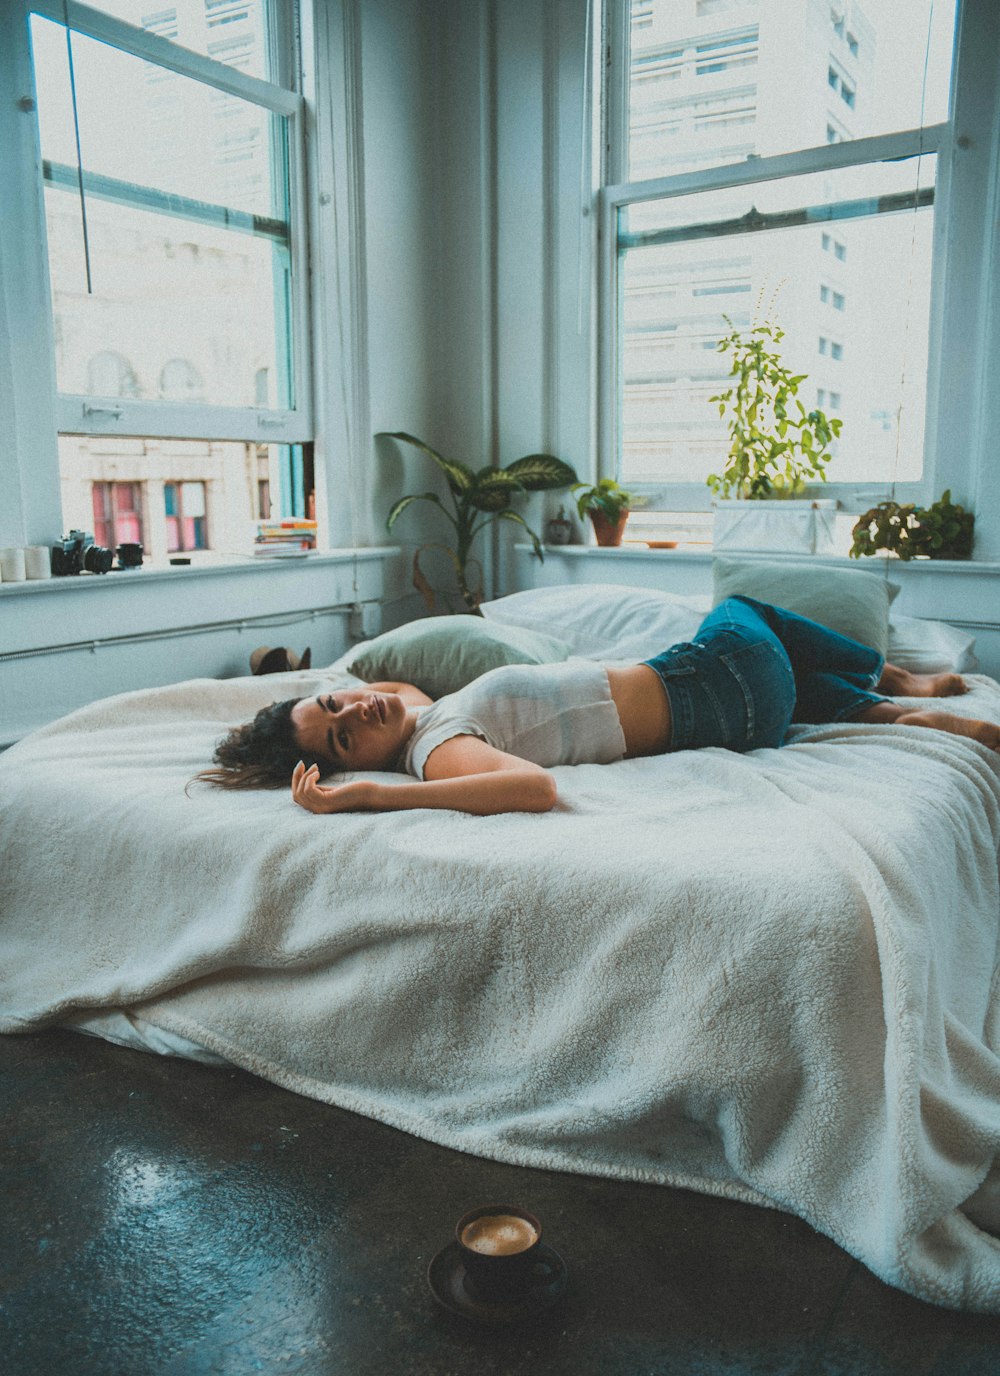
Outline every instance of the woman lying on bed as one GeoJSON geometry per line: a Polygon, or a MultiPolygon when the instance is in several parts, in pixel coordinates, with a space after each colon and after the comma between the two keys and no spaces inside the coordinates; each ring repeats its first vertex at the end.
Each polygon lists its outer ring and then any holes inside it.
{"type": "Polygon", "coordinates": [[[294,801],[312,813],[442,807],[482,815],[514,811],[547,811],[556,801],[556,783],[548,768],[562,764],[597,763],[715,745],[739,752],[780,746],[790,724],[859,721],[933,727],[1000,749],[1000,726],[938,711],[899,706],[887,696],[938,697],[964,693],[965,685],[957,674],[915,675],[886,663],[878,652],[795,614],[739,596],[725,600],[704,619],[693,642],[678,644],[638,666],[614,667],[583,660],[499,668],[435,702],[411,684],[384,682],[271,705],[219,743],[214,768],[197,777],[231,789],[290,785],[294,801]],[[402,770],[420,782],[390,783],[365,779],[324,787],[318,782],[324,772],[402,770]]]}

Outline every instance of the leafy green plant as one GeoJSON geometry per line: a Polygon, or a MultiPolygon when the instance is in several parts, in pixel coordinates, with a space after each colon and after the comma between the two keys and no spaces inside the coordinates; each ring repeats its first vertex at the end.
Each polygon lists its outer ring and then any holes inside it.
{"type": "Polygon", "coordinates": [[[511,501],[517,495],[525,492],[565,488],[577,479],[574,468],[552,455],[543,453],[527,455],[504,468],[487,466],[476,471],[461,461],[446,458],[416,437],[402,432],[381,432],[376,438],[386,438],[413,445],[431,458],[445,475],[452,506],[451,511],[435,492],[406,495],[393,504],[385,525],[390,532],[401,514],[416,501],[428,501],[439,507],[454,529],[454,546],[436,543],[421,546],[414,555],[414,582],[433,610],[434,592],[420,569],[419,556],[424,549],[436,549],[445,553],[452,562],[461,599],[468,611],[476,611],[483,597],[482,585],[469,586],[472,567],[481,568],[471,554],[472,547],[479,534],[490,524],[500,521],[517,523],[526,531],[540,560],[544,558],[540,539],[520,514],[511,509],[511,501]]]}
{"type": "Polygon", "coordinates": [[[778,347],[785,332],[773,322],[757,323],[744,332],[734,327],[729,317],[724,316],[730,332],[718,342],[718,352],[732,354],[731,374],[733,385],[708,400],[718,404],[720,417],[728,417],[730,444],[726,465],[721,474],[709,474],[707,483],[717,496],[751,499],[791,497],[801,493],[810,479],[826,481],[825,467],[829,460],[828,446],[840,433],[842,420],[828,417],[820,408],[806,409],[798,393],[808,374],[793,374],[783,361],[778,347]]]}
{"type": "Polygon", "coordinates": [[[861,515],[852,529],[851,557],[858,558],[874,554],[881,550],[892,552],[905,561],[922,555],[933,559],[967,559],[972,555],[974,515],[952,501],[949,488],[940,499],[927,508],[890,501],[883,501],[861,515]]]}
{"type": "Polygon", "coordinates": [[[595,511],[602,513],[609,521],[616,522],[623,512],[628,512],[643,501],[622,487],[613,479],[605,478],[592,485],[579,482],[572,486],[571,491],[578,494],[576,501],[578,514],[582,519],[587,513],[595,511]]]}

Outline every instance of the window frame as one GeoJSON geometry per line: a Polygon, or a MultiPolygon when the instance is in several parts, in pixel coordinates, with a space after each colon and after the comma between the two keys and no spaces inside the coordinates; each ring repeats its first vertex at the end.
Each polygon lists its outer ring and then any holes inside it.
{"type": "MultiPolygon", "coordinates": [[[[620,478],[619,353],[618,327],[619,291],[618,213],[622,207],[675,196],[922,155],[937,155],[923,475],[918,482],[824,483],[808,488],[805,495],[838,498],[845,509],[861,510],[893,493],[899,501],[927,501],[950,483],[959,488],[975,481],[975,458],[953,456],[956,422],[971,442],[979,437],[974,406],[960,419],[954,381],[958,351],[969,353],[968,332],[962,337],[962,299],[968,301],[988,264],[988,241],[985,265],[963,263],[963,235],[983,243],[982,210],[991,204],[989,188],[972,188],[973,166],[955,167],[956,151],[970,149],[977,134],[986,150],[994,149],[993,106],[1000,97],[999,73],[978,67],[980,91],[962,95],[964,74],[977,66],[976,45],[990,19],[987,0],[958,0],[949,119],[923,128],[869,136],[647,180],[627,181],[629,121],[629,0],[605,0],[602,107],[602,174],[598,194],[597,331],[596,354],[598,375],[596,429],[599,474],[620,478]]],[[[632,481],[626,485],[644,498],[650,510],[709,511],[714,501],[707,484],[697,481],[653,483],[632,481]]],[[[972,356],[963,365],[971,385],[983,372],[988,350],[989,320],[981,314],[983,329],[972,356]]]]}
{"type": "MultiPolygon", "coordinates": [[[[311,372],[308,224],[304,97],[293,86],[297,75],[290,40],[294,23],[294,0],[272,0],[269,9],[269,44],[278,57],[278,82],[265,81],[186,48],[173,41],[72,0],[17,0],[13,32],[20,34],[31,83],[31,98],[37,110],[37,95],[30,54],[30,15],[36,14],[96,40],[288,118],[288,163],[290,288],[289,297],[291,372],[294,379],[295,404],[287,408],[244,407],[82,394],[56,394],[53,419],[55,433],[88,436],[127,436],[155,439],[193,439],[292,444],[310,441],[314,432],[311,372]]],[[[36,235],[41,247],[44,302],[36,288],[35,318],[41,318],[55,375],[55,352],[38,119],[33,120],[34,155],[29,167],[22,151],[13,168],[26,233],[36,235]]]]}

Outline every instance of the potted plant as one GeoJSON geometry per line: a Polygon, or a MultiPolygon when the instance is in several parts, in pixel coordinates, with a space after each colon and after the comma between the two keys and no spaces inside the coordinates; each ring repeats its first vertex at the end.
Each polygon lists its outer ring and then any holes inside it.
{"type": "Polygon", "coordinates": [[[464,611],[475,612],[483,598],[480,566],[470,553],[480,532],[496,521],[514,522],[525,529],[540,560],[544,558],[541,542],[522,516],[510,508],[511,500],[520,493],[564,488],[576,480],[576,470],[553,455],[542,453],[528,455],[503,468],[487,466],[476,471],[461,461],[446,458],[414,436],[401,432],[382,432],[375,438],[386,438],[413,445],[431,458],[445,475],[452,507],[451,511],[435,492],[402,496],[392,507],[385,523],[390,532],[400,515],[416,501],[427,501],[439,506],[454,529],[454,545],[435,543],[423,545],[414,553],[413,582],[424,597],[430,610],[434,609],[434,591],[420,568],[419,555],[426,549],[442,550],[452,563],[464,611]],[[479,577],[470,585],[473,567],[479,570],[479,577]]]}
{"type": "Polygon", "coordinates": [[[745,331],[735,328],[727,315],[728,334],[718,342],[718,352],[731,354],[731,386],[711,398],[727,422],[730,443],[723,472],[710,474],[706,482],[717,496],[714,547],[817,551],[833,544],[835,501],[802,500],[808,481],[825,482],[830,443],[840,435],[842,422],[817,408],[807,409],[798,393],[808,375],[792,373],[778,350],[785,331],[771,321],[755,324],[745,331]],[[772,504],[773,499],[782,499],[781,507],[772,504]]]}
{"type": "Polygon", "coordinates": [[[621,544],[624,529],[632,507],[639,504],[639,499],[619,485],[614,479],[605,478],[592,485],[577,482],[571,489],[577,495],[577,509],[581,520],[586,515],[592,523],[597,544],[601,546],[617,546],[621,544]]]}
{"type": "Polygon", "coordinates": [[[974,515],[951,501],[950,488],[928,508],[888,501],[881,502],[861,515],[852,529],[851,557],[860,558],[885,550],[905,561],[921,557],[933,559],[968,559],[972,555],[974,515]]]}

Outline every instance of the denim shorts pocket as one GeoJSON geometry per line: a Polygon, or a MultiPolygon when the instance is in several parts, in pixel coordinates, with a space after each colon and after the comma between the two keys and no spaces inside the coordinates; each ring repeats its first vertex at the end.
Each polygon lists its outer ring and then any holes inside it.
{"type": "Polygon", "coordinates": [[[744,750],[780,747],[790,723],[795,704],[794,676],[787,656],[779,646],[765,639],[722,654],[719,659],[727,668],[738,685],[745,705],[746,735],[744,750]]]}

